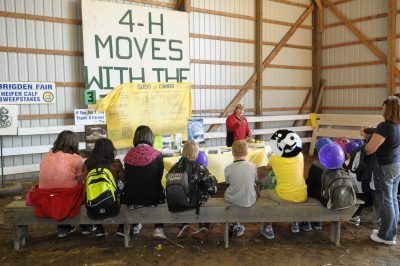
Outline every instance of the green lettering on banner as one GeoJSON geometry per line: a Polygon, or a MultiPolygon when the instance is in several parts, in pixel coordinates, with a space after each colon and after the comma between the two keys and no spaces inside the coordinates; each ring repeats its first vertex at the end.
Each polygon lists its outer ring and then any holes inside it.
{"type": "Polygon", "coordinates": [[[116,38],[116,54],[117,58],[122,59],[128,59],[132,58],[132,44],[131,39],[127,37],[122,37],[120,36],[116,38]],[[121,49],[124,51],[126,51],[127,50],[128,54],[126,55],[121,55],[120,50],[120,41],[122,40],[126,40],[128,44],[128,48],[126,49],[121,49]]]}
{"type": "Polygon", "coordinates": [[[113,88],[110,84],[110,70],[111,70],[114,68],[110,66],[104,66],[102,67],[106,72],[106,87],[103,87],[103,89],[113,89],[113,88]]]}
{"type": "Polygon", "coordinates": [[[166,60],[166,57],[159,57],[155,55],[156,50],[157,51],[160,51],[160,49],[158,46],[157,48],[155,42],[166,42],[166,40],[164,39],[153,38],[152,41],[152,59],[155,60],[166,60]]]}
{"type": "Polygon", "coordinates": [[[94,75],[89,81],[88,73],[88,69],[87,66],[84,66],[84,71],[85,85],[85,89],[90,89],[91,85],[94,83],[101,89],[103,89],[103,82],[102,71],[102,67],[100,67],[98,68],[99,72],[99,76],[98,80],[94,75]]]}
{"type": "Polygon", "coordinates": [[[112,39],[111,35],[109,35],[104,43],[102,41],[98,35],[96,33],[95,38],[95,44],[96,54],[96,58],[99,58],[100,55],[99,50],[99,44],[104,48],[106,48],[107,44],[109,45],[109,57],[112,58],[113,58],[113,54],[112,39]]]}
{"type": "Polygon", "coordinates": [[[156,71],[157,73],[157,82],[161,82],[161,71],[163,71],[166,69],[162,68],[152,68],[152,71],[156,71]]]}
{"type": "Polygon", "coordinates": [[[96,104],[96,91],[94,90],[84,90],[84,94],[85,102],[86,105],[91,104],[96,104]]]}
{"type": "Polygon", "coordinates": [[[182,73],[185,72],[190,72],[190,69],[188,68],[181,68],[179,69],[180,81],[178,82],[183,82],[184,80],[188,80],[188,77],[182,73]]]}
{"type": "Polygon", "coordinates": [[[175,40],[171,39],[173,40],[169,40],[169,50],[173,52],[177,52],[179,53],[179,57],[175,57],[169,56],[169,59],[173,61],[182,61],[183,55],[183,54],[182,50],[178,48],[174,48],[172,45],[173,43],[177,43],[182,44],[182,41],[180,40],[175,40]]]}
{"type": "Polygon", "coordinates": [[[132,72],[132,68],[129,68],[129,70],[130,82],[137,81],[135,80],[140,80],[143,84],[145,81],[145,75],[144,68],[141,68],[141,76],[139,77],[134,77],[132,72]]]}
{"type": "Polygon", "coordinates": [[[143,44],[142,48],[140,48],[136,37],[134,39],[133,37],[136,47],[141,59],[143,59],[143,55],[145,51],[145,49],[147,45],[148,39],[146,38],[143,44]]]}
{"type": "Polygon", "coordinates": [[[152,19],[152,13],[150,12],[148,13],[149,21],[149,34],[152,34],[153,30],[152,32],[152,25],[159,25],[161,28],[160,33],[161,31],[161,35],[163,35],[163,14],[160,14],[160,22],[156,23],[158,22],[153,22],[152,19]]]}
{"type": "Polygon", "coordinates": [[[133,26],[136,24],[132,22],[132,11],[130,10],[128,10],[119,21],[119,24],[124,25],[129,25],[130,31],[131,32],[133,32],[133,26]],[[123,20],[126,18],[126,16],[128,21],[126,22],[123,20]]]}
{"type": "Polygon", "coordinates": [[[124,82],[123,72],[124,70],[128,70],[128,67],[114,67],[114,69],[120,72],[120,84],[123,84],[124,82]]]}

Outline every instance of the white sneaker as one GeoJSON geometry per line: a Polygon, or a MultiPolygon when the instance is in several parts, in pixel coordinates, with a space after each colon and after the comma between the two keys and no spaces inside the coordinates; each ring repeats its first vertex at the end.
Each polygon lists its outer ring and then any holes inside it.
{"type": "Polygon", "coordinates": [[[166,239],[166,236],[163,230],[163,228],[156,228],[153,234],[153,237],[161,239],[166,239]]]}
{"type": "Polygon", "coordinates": [[[392,241],[382,239],[377,235],[378,231],[379,230],[373,230],[370,236],[370,238],[374,241],[379,243],[383,243],[387,245],[396,245],[396,241],[394,240],[390,240],[392,241]]]}
{"type": "Polygon", "coordinates": [[[132,232],[134,235],[139,234],[141,229],[142,229],[142,224],[140,223],[136,225],[137,226],[132,227],[132,232]]]}

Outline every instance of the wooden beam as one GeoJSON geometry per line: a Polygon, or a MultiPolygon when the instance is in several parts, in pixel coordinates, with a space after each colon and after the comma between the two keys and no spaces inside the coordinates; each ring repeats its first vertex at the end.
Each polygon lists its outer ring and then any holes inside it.
{"type": "Polygon", "coordinates": [[[313,90],[312,91],[312,106],[314,110],[317,101],[318,95],[319,90],[322,77],[322,32],[320,28],[320,22],[319,24],[320,14],[321,10],[318,8],[313,11],[313,27],[312,42],[313,46],[312,59],[313,64],[312,81],[313,90]]]}
{"type": "MultiPolygon", "coordinates": [[[[373,15],[357,18],[355,19],[351,19],[350,22],[355,23],[360,22],[367,21],[375,19],[387,17],[387,13],[381,13],[373,15]]],[[[345,25],[344,23],[340,21],[341,22],[336,22],[328,24],[325,25],[325,28],[337,27],[338,26],[345,25]]]]}
{"type": "Polygon", "coordinates": [[[324,79],[322,79],[321,84],[319,89],[317,101],[314,109],[314,113],[319,113],[320,109],[321,104],[322,106],[322,101],[325,85],[326,80],[324,79]]]}
{"type": "Polygon", "coordinates": [[[0,46],[0,52],[19,53],[38,54],[54,55],[71,56],[83,56],[83,52],[79,51],[58,50],[44,49],[28,48],[12,47],[0,46]]]}
{"type": "MultiPolygon", "coordinates": [[[[256,16],[255,38],[256,42],[255,49],[255,63],[256,73],[257,79],[255,85],[255,100],[254,98],[255,108],[256,112],[254,113],[258,116],[262,116],[263,102],[263,92],[262,88],[263,78],[263,66],[262,62],[263,54],[263,47],[262,43],[263,39],[263,0],[256,0],[255,12],[256,16]]],[[[260,129],[261,127],[261,123],[257,123],[255,128],[260,129]]]]}
{"type": "MultiPolygon", "coordinates": [[[[356,27],[354,25],[346,16],[344,16],[342,12],[338,10],[338,9],[335,5],[334,6],[330,0],[322,0],[324,3],[339,19],[341,21],[359,38],[361,42],[367,46],[367,48],[381,60],[385,62],[386,65],[387,63],[387,59],[385,54],[374,44],[356,27]]],[[[396,75],[400,75],[400,71],[396,66],[394,70],[396,74],[396,75]]]]}
{"type": "Polygon", "coordinates": [[[345,85],[327,86],[326,85],[325,90],[330,90],[347,89],[357,89],[374,88],[386,88],[388,84],[384,83],[380,83],[378,84],[353,84],[345,85]]]}
{"type": "Polygon", "coordinates": [[[396,91],[396,78],[395,73],[397,53],[396,52],[396,24],[396,20],[397,0],[388,0],[388,17],[387,22],[388,28],[387,33],[388,31],[387,44],[388,48],[387,75],[387,91],[388,95],[393,95],[396,91]]]}
{"type": "MultiPolygon", "coordinates": [[[[310,100],[311,99],[312,91],[312,87],[310,87],[310,89],[308,91],[307,95],[306,95],[302,105],[298,113],[299,114],[303,114],[304,110],[305,112],[306,106],[310,100]]],[[[295,120],[293,124],[291,125],[293,126],[297,126],[297,125],[299,121],[300,120],[295,120]]],[[[303,120],[302,121],[304,126],[305,121],[303,120]]]]}
{"type": "Polygon", "coordinates": [[[290,5],[300,7],[307,8],[310,7],[306,4],[299,3],[286,0],[270,0],[270,2],[274,2],[290,5]]]}
{"type": "Polygon", "coordinates": [[[320,108],[323,110],[347,110],[351,111],[355,110],[375,111],[380,111],[382,110],[382,106],[370,107],[372,106],[325,106],[320,108]]]}
{"type": "Polygon", "coordinates": [[[201,8],[195,7],[191,7],[191,12],[194,12],[208,14],[220,16],[229,17],[235,18],[248,20],[255,21],[256,19],[255,17],[251,16],[244,15],[233,13],[226,12],[208,9],[201,8]]]}
{"type": "MultiPolygon", "coordinates": [[[[263,69],[267,68],[271,63],[271,62],[276,56],[299,27],[311,13],[313,9],[313,4],[310,4],[308,8],[304,11],[300,18],[296,21],[295,25],[288,31],[279,43],[271,52],[268,56],[263,63],[263,69]]],[[[241,99],[247,92],[251,87],[253,87],[257,79],[257,74],[255,71],[243,87],[238,93],[231,101],[225,109],[220,115],[220,117],[227,115],[232,109],[241,99]]],[[[210,132],[215,131],[220,125],[214,125],[207,131],[210,132]]]]}
{"type": "MultiPolygon", "coordinates": [[[[262,18],[262,22],[276,25],[289,26],[293,26],[294,23],[282,21],[275,20],[269,19],[264,18],[263,20],[262,18]]],[[[312,26],[308,25],[301,25],[300,28],[312,30],[312,26]]]]}
{"type": "Polygon", "coordinates": [[[22,115],[18,115],[18,119],[21,120],[29,120],[48,119],[61,119],[74,118],[74,113],[63,113],[61,114],[40,114],[22,115]]]}
{"type": "Polygon", "coordinates": [[[374,65],[385,64],[385,62],[380,60],[376,60],[374,61],[369,61],[361,62],[349,63],[345,64],[331,65],[324,66],[323,65],[322,70],[334,69],[345,68],[355,67],[366,66],[374,65]]]}

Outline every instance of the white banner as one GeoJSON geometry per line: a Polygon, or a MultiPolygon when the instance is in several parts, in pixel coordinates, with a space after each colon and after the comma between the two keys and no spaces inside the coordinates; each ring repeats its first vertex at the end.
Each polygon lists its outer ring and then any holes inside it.
{"type": "Polygon", "coordinates": [[[5,135],[17,135],[18,117],[18,106],[14,105],[0,105],[0,135],[4,136],[5,135]]]}
{"type": "Polygon", "coordinates": [[[39,104],[46,103],[46,104],[55,102],[55,83],[43,82],[0,82],[0,104],[39,104]]]}
{"type": "Polygon", "coordinates": [[[106,124],[106,119],[105,112],[103,111],[96,112],[96,110],[90,109],[75,109],[74,113],[75,115],[75,125],[91,125],[106,124]]]}
{"type": "Polygon", "coordinates": [[[96,97],[107,94],[116,86],[124,83],[139,82],[180,82],[189,81],[190,69],[189,44],[189,18],[188,13],[161,9],[155,9],[147,7],[90,0],[82,0],[82,12],[84,59],[84,73],[87,90],[96,90],[96,97]]]}

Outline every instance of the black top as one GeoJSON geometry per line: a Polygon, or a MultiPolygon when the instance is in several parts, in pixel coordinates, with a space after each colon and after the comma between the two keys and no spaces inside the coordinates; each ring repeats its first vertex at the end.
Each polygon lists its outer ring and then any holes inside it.
{"type": "Polygon", "coordinates": [[[380,123],[375,130],[374,133],[378,134],[385,138],[385,140],[382,144],[377,150],[376,153],[379,165],[385,165],[400,162],[400,124],[396,124],[386,121],[380,123]]]}
{"type": "Polygon", "coordinates": [[[121,197],[121,203],[129,205],[155,205],[165,201],[164,190],[161,184],[161,180],[163,175],[164,167],[162,153],[157,158],[150,163],[144,166],[136,166],[129,164],[125,163],[125,173],[126,183],[123,190],[121,197]]]}

